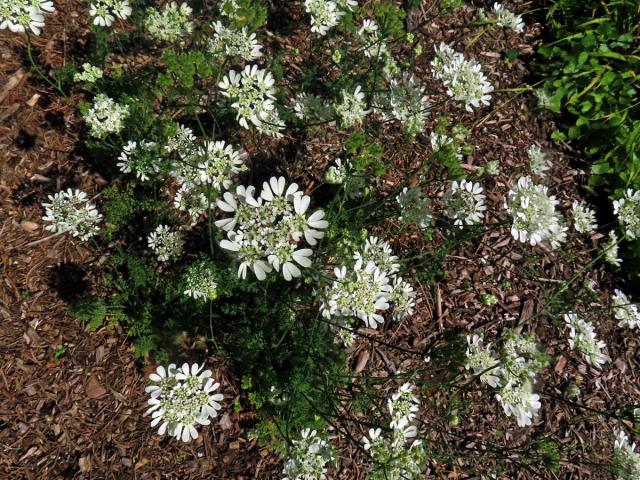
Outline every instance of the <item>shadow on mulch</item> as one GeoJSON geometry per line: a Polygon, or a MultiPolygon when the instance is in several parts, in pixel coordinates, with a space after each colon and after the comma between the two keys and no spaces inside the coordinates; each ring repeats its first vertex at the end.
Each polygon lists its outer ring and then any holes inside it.
{"type": "Polygon", "coordinates": [[[87,273],[83,267],[75,263],[62,263],[53,266],[47,276],[47,283],[57,294],[59,298],[67,302],[71,300],[79,298],[88,293],[90,284],[87,277],[87,273]]]}

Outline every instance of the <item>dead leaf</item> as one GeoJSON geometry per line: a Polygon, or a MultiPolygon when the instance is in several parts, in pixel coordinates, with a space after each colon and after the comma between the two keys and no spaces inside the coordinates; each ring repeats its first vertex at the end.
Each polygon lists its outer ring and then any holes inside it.
{"type": "Polygon", "coordinates": [[[20,222],[20,225],[25,231],[32,232],[38,229],[39,225],[36,223],[31,221],[25,220],[24,220],[20,222]]]}
{"type": "Polygon", "coordinates": [[[85,391],[87,396],[92,399],[96,399],[104,395],[106,392],[105,388],[98,382],[96,376],[92,375],[87,382],[85,386],[85,391]]]}
{"type": "Polygon", "coordinates": [[[230,419],[229,413],[225,413],[221,418],[219,422],[219,424],[222,430],[227,430],[231,429],[233,425],[230,419]]]}
{"type": "Polygon", "coordinates": [[[91,470],[91,460],[89,456],[84,456],[79,459],[79,468],[80,472],[87,472],[91,470]]]}
{"type": "Polygon", "coordinates": [[[360,353],[355,368],[355,373],[359,373],[363,371],[370,357],[370,352],[367,348],[360,353]]]}

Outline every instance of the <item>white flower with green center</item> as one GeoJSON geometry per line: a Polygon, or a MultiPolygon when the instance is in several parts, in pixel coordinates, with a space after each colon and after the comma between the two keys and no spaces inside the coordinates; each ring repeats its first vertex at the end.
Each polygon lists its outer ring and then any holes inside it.
{"type": "Polygon", "coordinates": [[[251,66],[248,65],[239,73],[232,69],[218,85],[223,95],[233,100],[232,106],[237,112],[236,118],[242,127],[248,129],[250,123],[268,133],[275,136],[284,128],[284,124],[280,119],[274,105],[275,95],[275,81],[271,73],[255,65],[251,66]]]}
{"type": "Polygon", "coordinates": [[[329,30],[338,25],[341,18],[345,13],[346,10],[352,10],[353,6],[357,5],[356,0],[340,0],[336,1],[328,0],[304,0],[305,10],[311,17],[311,31],[323,36],[327,34],[329,30]]]}
{"type": "Polygon", "coordinates": [[[184,184],[176,192],[173,202],[173,205],[177,210],[188,213],[191,226],[195,225],[204,213],[208,211],[210,207],[210,203],[202,189],[203,187],[191,184],[184,184]]]}
{"type": "Polygon", "coordinates": [[[627,189],[625,192],[624,197],[613,202],[614,214],[617,215],[622,226],[625,236],[631,239],[640,238],[640,191],[635,191],[631,189],[627,189]]]}
{"type": "Polygon", "coordinates": [[[495,2],[492,9],[493,16],[495,20],[496,25],[505,28],[510,28],[517,33],[522,33],[524,29],[524,23],[522,17],[504,8],[502,4],[498,2],[495,2]]]}
{"type": "Polygon", "coordinates": [[[403,429],[416,419],[417,412],[419,411],[420,403],[419,399],[414,395],[415,385],[409,383],[405,383],[387,400],[387,405],[391,418],[390,427],[396,429],[403,429]]]}
{"type": "Polygon", "coordinates": [[[472,370],[475,375],[480,375],[479,379],[483,383],[487,384],[495,388],[499,386],[501,382],[500,377],[501,370],[499,361],[491,348],[491,343],[483,346],[483,335],[474,334],[467,336],[467,344],[465,370],[472,370]]]}
{"type": "Polygon", "coordinates": [[[239,151],[235,150],[232,145],[227,144],[223,141],[207,141],[195,154],[197,161],[198,176],[195,183],[206,185],[210,185],[218,191],[229,188],[232,184],[233,177],[247,169],[242,160],[239,151]]]}
{"type": "Polygon", "coordinates": [[[129,114],[129,107],[125,105],[121,105],[117,103],[112,99],[104,94],[100,93],[94,99],[93,105],[83,115],[84,120],[90,128],[90,135],[97,138],[102,139],[108,135],[118,133],[124,129],[124,122],[129,114]]]}
{"type": "Polygon", "coordinates": [[[421,190],[415,187],[404,187],[402,192],[396,198],[400,208],[400,217],[397,219],[405,225],[415,225],[422,229],[428,228],[433,223],[433,211],[431,208],[431,202],[428,198],[424,197],[421,190]]]}
{"type": "Polygon", "coordinates": [[[184,243],[181,234],[178,232],[173,232],[167,225],[160,225],[147,237],[148,245],[157,256],[159,261],[164,262],[175,259],[181,254],[184,243]]]}
{"type": "Polygon", "coordinates": [[[400,266],[398,262],[398,257],[393,254],[391,247],[388,243],[373,236],[371,236],[366,239],[363,252],[355,252],[353,257],[355,261],[364,264],[372,261],[380,270],[388,275],[392,275],[398,271],[400,266]]]}
{"type": "Polygon", "coordinates": [[[389,284],[389,278],[373,262],[369,262],[365,265],[357,261],[353,268],[348,270],[346,266],[334,269],[335,280],[325,293],[325,299],[321,307],[322,313],[326,318],[339,317],[356,317],[362,320],[366,326],[375,329],[384,322],[384,317],[380,314],[389,308],[389,296],[392,288],[389,284]]]}
{"type": "Polygon", "coordinates": [[[520,242],[527,242],[532,246],[551,238],[558,239],[556,235],[563,232],[563,220],[561,216],[555,209],[559,202],[555,197],[548,194],[547,186],[533,184],[530,177],[520,177],[515,185],[509,190],[505,202],[505,208],[512,218],[511,235],[520,242]]]}
{"type": "Polygon", "coordinates": [[[87,62],[82,65],[82,71],[74,73],[73,79],[75,82],[79,82],[94,83],[99,79],[103,78],[103,71],[99,67],[93,66],[87,62]]]}
{"type": "Polygon", "coordinates": [[[430,110],[430,102],[424,94],[424,87],[417,82],[414,77],[405,72],[400,80],[392,79],[389,83],[388,91],[376,95],[374,99],[374,105],[375,111],[381,115],[385,121],[396,120],[401,123],[406,134],[410,136],[414,136],[424,130],[425,122],[430,110]]]}
{"type": "Polygon", "coordinates": [[[335,456],[333,450],[330,446],[327,441],[320,438],[315,430],[305,429],[301,431],[301,438],[292,440],[289,447],[283,468],[284,480],[327,480],[327,464],[335,462],[335,456]]]}
{"type": "Polygon", "coordinates": [[[188,19],[192,13],[192,9],[184,2],[178,5],[175,1],[165,5],[163,11],[153,8],[148,8],[146,12],[147,17],[143,23],[150,36],[157,41],[164,41],[172,43],[176,42],[193,31],[193,23],[188,19]]]}
{"type": "Polygon", "coordinates": [[[531,381],[522,383],[510,381],[502,387],[496,395],[497,400],[501,403],[504,411],[507,416],[515,416],[518,426],[522,427],[531,425],[533,417],[536,416],[541,407],[540,398],[538,394],[533,393],[531,381]]]}
{"type": "Polygon", "coordinates": [[[97,209],[89,200],[85,193],[77,189],[68,189],[65,191],[61,191],[53,195],[48,196],[49,202],[41,204],[45,209],[45,215],[42,220],[52,223],[44,228],[52,232],[63,233],[68,232],[73,236],[85,240],[97,234],[99,230],[97,224],[102,220],[102,215],[98,213],[97,209]]]}
{"type": "Polygon", "coordinates": [[[358,31],[358,37],[360,42],[363,47],[363,52],[366,58],[378,58],[387,51],[387,46],[379,31],[378,23],[371,19],[365,19],[361,27],[358,31]]]}
{"type": "Polygon", "coordinates": [[[491,93],[494,89],[482,71],[481,65],[474,60],[466,60],[462,54],[455,51],[448,45],[442,43],[435,48],[436,55],[431,64],[435,77],[442,81],[447,89],[447,94],[455,100],[461,103],[466,110],[471,112],[482,104],[488,106],[491,99],[491,93]]]}
{"type": "Polygon", "coordinates": [[[430,143],[434,154],[443,151],[451,151],[455,156],[458,160],[462,160],[462,147],[453,137],[443,133],[431,132],[430,137],[430,143]]]}
{"type": "Polygon", "coordinates": [[[8,29],[12,32],[19,33],[23,33],[29,30],[35,35],[39,35],[45,24],[44,19],[44,12],[51,13],[55,11],[52,0],[4,0],[0,5],[0,30],[4,29],[8,29]]]}
{"type": "Polygon", "coordinates": [[[483,217],[483,212],[487,209],[484,202],[486,197],[480,184],[465,180],[459,181],[452,181],[450,188],[445,193],[443,197],[443,201],[445,209],[444,212],[450,219],[454,220],[454,224],[461,228],[465,225],[474,225],[480,223],[483,217]]]}
{"type": "Polygon", "coordinates": [[[200,260],[191,264],[186,270],[184,276],[184,295],[188,296],[197,300],[215,300],[217,297],[217,289],[218,283],[212,262],[205,260],[200,260]]]}
{"type": "Polygon", "coordinates": [[[403,429],[393,429],[389,436],[383,436],[380,428],[369,430],[368,435],[363,438],[363,446],[373,461],[367,476],[368,480],[420,480],[424,478],[423,471],[426,460],[426,453],[421,441],[413,438],[418,434],[415,426],[410,426],[403,429]]]}
{"type": "Polygon", "coordinates": [[[410,283],[402,279],[402,277],[396,276],[389,297],[389,299],[393,307],[393,319],[398,321],[408,317],[414,313],[416,293],[410,283]]]}
{"type": "Polygon", "coordinates": [[[574,201],[572,207],[573,227],[578,233],[587,234],[594,233],[597,228],[597,225],[595,217],[595,211],[582,202],[574,201]]]}
{"type": "Polygon", "coordinates": [[[640,328],[640,310],[638,309],[638,305],[632,303],[628,297],[620,290],[616,288],[612,301],[612,305],[615,317],[619,321],[618,326],[621,327],[626,327],[632,329],[640,328]]]}
{"type": "Polygon", "coordinates": [[[349,128],[355,125],[360,125],[369,112],[366,108],[365,96],[360,86],[358,85],[353,93],[345,89],[341,91],[341,103],[335,105],[334,108],[339,120],[340,126],[344,128],[349,128]]]}
{"type": "Polygon", "coordinates": [[[619,239],[614,231],[610,231],[608,240],[603,247],[604,256],[604,260],[608,263],[617,267],[621,266],[622,261],[619,257],[619,239]]]}
{"type": "Polygon", "coordinates": [[[543,179],[546,175],[547,170],[549,170],[549,159],[547,154],[537,145],[532,145],[528,148],[527,153],[530,167],[532,172],[543,179]]]}
{"type": "Polygon", "coordinates": [[[309,94],[302,92],[295,97],[293,101],[293,106],[296,117],[302,120],[312,120],[320,122],[328,121],[333,115],[333,110],[330,104],[323,98],[313,94],[309,94]]]}
{"type": "Polygon", "coordinates": [[[118,159],[117,165],[123,173],[133,173],[137,178],[143,182],[148,180],[160,171],[162,159],[159,157],[155,142],[145,141],[137,142],[133,141],[129,141],[124,147],[118,159]]]}
{"type": "Polygon", "coordinates": [[[255,33],[249,32],[245,26],[241,29],[225,26],[219,21],[212,22],[213,33],[213,37],[208,40],[207,47],[209,53],[216,58],[233,58],[237,57],[247,61],[252,61],[262,56],[262,45],[257,41],[255,33]]]}
{"type": "Polygon", "coordinates": [[[116,18],[124,20],[130,16],[132,12],[131,6],[127,0],[93,0],[90,4],[89,13],[92,18],[93,16],[93,25],[110,27],[116,18]]]}
{"type": "Polygon", "coordinates": [[[145,389],[151,395],[147,403],[151,406],[146,412],[152,414],[151,427],[159,425],[158,434],[162,435],[166,433],[184,442],[188,442],[198,437],[197,425],[210,425],[210,417],[216,417],[221,407],[220,403],[224,398],[222,394],[214,392],[221,386],[211,378],[212,372],[197,364],[190,365],[186,363],[180,368],[176,368],[176,364],[170,364],[166,369],[160,365],[149,377],[152,384],[145,389]]]}
{"type": "Polygon", "coordinates": [[[616,438],[614,445],[613,467],[616,480],[638,480],[640,477],[640,454],[635,451],[636,444],[631,442],[628,436],[623,430],[619,430],[616,434],[616,438]]]}
{"type": "Polygon", "coordinates": [[[322,210],[317,210],[310,215],[306,215],[311,199],[298,190],[298,185],[294,183],[287,188],[284,177],[273,177],[265,183],[259,197],[255,198],[255,187],[238,186],[235,193],[227,192],[216,203],[221,210],[234,216],[216,221],[216,225],[227,232],[227,238],[220,242],[220,247],[235,253],[241,262],[238,272],[239,277],[246,278],[247,269],[251,269],[259,280],[263,280],[271,270],[282,271],[283,277],[288,281],[301,275],[300,267],[307,268],[311,266],[312,248],[300,248],[303,238],[309,246],[315,246],[324,235],[323,230],[329,227],[322,210]]]}
{"type": "Polygon", "coordinates": [[[347,178],[350,163],[348,161],[343,163],[341,159],[339,158],[335,160],[334,165],[329,166],[329,167],[325,172],[324,179],[323,179],[325,183],[335,185],[340,185],[344,183],[347,178]]]}
{"type": "Polygon", "coordinates": [[[176,133],[167,139],[167,143],[164,148],[169,153],[176,153],[184,159],[191,157],[199,147],[196,142],[196,138],[191,129],[180,124],[178,124],[176,133]]]}
{"type": "Polygon", "coordinates": [[[569,313],[564,315],[565,322],[569,328],[569,344],[571,348],[582,354],[586,362],[592,366],[599,368],[611,359],[602,351],[606,346],[605,341],[598,341],[593,324],[580,318],[574,313],[569,313]]]}

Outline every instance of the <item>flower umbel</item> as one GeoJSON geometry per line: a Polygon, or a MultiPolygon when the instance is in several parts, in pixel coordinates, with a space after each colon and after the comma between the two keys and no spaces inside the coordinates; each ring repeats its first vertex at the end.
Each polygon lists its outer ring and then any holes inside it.
{"type": "Polygon", "coordinates": [[[52,223],[44,228],[47,230],[60,233],[69,232],[72,236],[80,238],[82,240],[86,240],[98,233],[99,229],[97,225],[102,218],[95,207],[88,199],[86,193],[79,190],[68,189],[48,196],[49,202],[41,204],[45,209],[45,215],[42,220],[52,223]]]}

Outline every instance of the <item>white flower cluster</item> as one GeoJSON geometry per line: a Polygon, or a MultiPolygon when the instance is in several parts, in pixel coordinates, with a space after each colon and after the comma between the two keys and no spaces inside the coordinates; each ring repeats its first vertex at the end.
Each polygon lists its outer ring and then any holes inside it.
{"type": "Polygon", "coordinates": [[[618,326],[623,327],[627,327],[631,329],[640,328],[640,311],[637,305],[632,303],[630,299],[620,290],[616,288],[612,301],[612,305],[615,317],[619,321],[618,326]]]}
{"type": "Polygon", "coordinates": [[[200,260],[193,263],[187,267],[184,276],[184,295],[185,295],[197,300],[213,300],[217,298],[217,278],[211,262],[206,260],[200,260]]]}
{"type": "Polygon", "coordinates": [[[346,10],[351,10],[358,3],[354,0],[305,0],[304,4],[306,12],[311,16],[311,31],[319,34],[323,36],[327,34],[329,30],[338,25],[340,18],[344,15],[346,10]]]}
{"type": "Polygon", "coordinates": [[[309,94],[302,92],[297,95],[293,100],[293,105],[295,116],[302,120],[313,120],[322,122],[331,119],[333,115],[333,108],[323,98],[313,94],[309,94]]]}
{"type": "Polygon", "coordinates": [[[339,119],[340,126],[344,128],[349,128],[355,125],[360,125],[369,112],[366,108],[365,95],[361,90],[361,86],[357,85],[353,93],[345,89],[341,91],[341,102],[335,105],[334,109],[339,119]]]}
{"type": "Polygon", "coordinates": [[[524,23],[522,17],[504,8],[502,4],[496,1],[493,6],[492,12],[496,25],[505,28],[510,28],[517,33],[522,33],[524,29],[524,23]]]}
{"type": "Polygon", "coordinates": [[[315,430],[305,429],[301,433],[301,438],[292,440],[283,468],[284,480],[327,480],[327,464],[335,460],[334,453],[327,441],[320,438],[315,430]]]}
{"type": "Polygon", "coordinates": [[[425,197],[420,189],[416,187],[404,187],[402,191],[396,198],[399,205],[401,214],[397,219],[405,225],[415,225],[422,229],[428,228],[433,223],[433,212],[431,208],[431,203],[430,199],[425,197]]]}
{"type": "Polygon", "coordinates": [[[597,228],[597,223],[595,217],[595,211],[587,206],[583,202],[573,201],[572,207],[573,227],[578,233],[587,234],[593,233],[597,228]]]}
{"type": "Polygon", "coordinates": [[[575,313],[569,313],[564,315],[564,320],[569,328],[569,344],[571,348],[582,354],[586,362],[592,366],[599,368],[611,359],[601,351],[606,347],[605,342],[597,339],[593,324],[582,319],[575,313]]]}
{"type": "Polygon", "coordinates": [[[3,0],[0,5],[0,30],[8,28],[11,32],[22,33],[28,30],[38,36],[45,24],[44,19],[44,13],[51,13],[55,11],[53,1],[49,0],[3,0]]]}
{"type": "Polygon", "coordinates": [[[627,189],[623,198],[618,199],[613,202],[614,214],[617,215],[620,222],[623,226],[623,233],[630,239],[640,238],[640,191],[635,191],[631,189],[627,189]]]}
{"type": "Polygon", "coordinates": [[[46,230],[60,233],[69,232],[72,236],[80,238],[82,240],[86,240],[96,234],[99,230],[97,225],[100,221],[102,217],[98,212],[96,208],[88,199],[86,193],[79,190],[68,189],[48,196],[49,202],[41,204],[45,209],[45,216],[43,216],[43,220],[52,224],[45,226],[46,230]]]}
{"type": "Polygon", "coordinates": [[[112,25],[116,17],[124,20],[130,16],[132,12],[132,10],[128,0],[93,0],[90,6],[89,13],[93,18],[93,24],[95,25],[108,27],[112,25]]]}
{"type": "Polygon", "coordinates": [[[350,162],[345,162],[343,163],[341,159],[337,158],[333,165],[329,166],[325,172],[323,180],[325,183],[333,185],[340,185],[344,183],[347,178],[349,172],[350,162]]]}
{"type": "Polygon", "coordinates": [[[354,263],[352,267],[343,266],[334,268],[335,279],[330,287],[326,289],[321,307],[322,314],[327,318],[336,318],[341,322],[346,317],[356,317],[362,320],[367,327],[375,329],[385,321],[381,313],[393,306],[394,310],[394,319],[402,319],[412,314],[415,306],[415,292],[410,284],[397,275],[399,268],[398,260],[387,243],[375,237],[369,237],[366,241],[363,251],[354,253],[354,263]],[[389,283],[391,279],[395,280],[393,284],[389,283]]]}
{"type": "Polygon", "coordinates": [[[461,160],[462,158],[462,143],[452,136],[444,133],[435,132],[431,132],[430,137],[430,143],[434,154],[438,154],[440,152],[452,152],[456,159],[461,160]]]}
{"type": "Polygon", "coordinates": [[[482,71],[481,65],[474,60],[466,60],[462,54],[457,52],[447,44],[442,43],[435,48],[436,56],[431,63],[435,77],[442,81],[447,89],[447,94],[463,105],[466,110],[470,112],[481,104],[488,105],[491,98],[490,94],[494,89],[482,71]]]}
{"type": "Polygon", "coordinates": [[[559,202],[554,196],[548,194],[548,190],[546,186],[534,184],[529,176],[519,178],[515,186],[510,189],[505,200],[505,208],[511,216],[513,221],[511,229],[512,237],[521,242],[528,242],[531,246],[536,245],[546,240],[555,248],[566,239],[566,227],[560,213],[555,210],[559,202]]]}
{"type": "Polygon", "coordinates": [[[103,71],[99,67],[93,66],[87,62],[82,65],[82,72],[76,72],[73,77],[74,82],[80,82],[95,83],[99,79],[103,78],[103,71]]]}
{"type": "Polygon", "coordinates": [[[443,196],[444,210],[447,217],[455,221],[453,223],[461,228],[465,225],[474,225],[481,222],[486,208],[484,191],[480,184],[465,180],[457,181],[454,180],[443,196]]]}
{"type": "Polygon", "coordinates": [[[186,35],[192,32],[193,28],[193,24],[189,19],[193,9],[183,2],[179,6],[175,1],[165,5],[164,9],[160,11],[154,8],[148,8],[146,12],[147,17],[144,22],[144,25],[151,37],[157,41],[176,42],[186,35]]]}
{"type": "Polygon", "coordinates": [[[176,258],[181,254],[184,243],[181,234],[178,232],[173,232],[168,226],[160,224],[148,237],[148,245],[157,256],[159,261],[164,262],[176,258]]]}
{"type": "Polygon", "coordinates": [[[413,423],[416,418],[420,403],[414,392],[415,386],[406,382],[388,400],[387,404],[389,413],[391,417],[389,435],[384,436],[381,428],[371,428],[363,439],[364,448],[369,454],[373,461],[367,478],[371,480],[416,480],[424,478],[421,473],[426,460],[426,454],[421,440],[417,439],[418,429],[413,423]]]}
{"type": "Polygon", "coordinates": [[[489,385],[494,388],[500,386],[499,367],[500,363],[495,354],[491,348],[491,343],[483,346],[483,334],[467,335],[467,344],[465,369],[472,370],[475,375],[478,375],[481,382],[489,385]]]}
{"type": "Polygon", "coordinates": [[[124,147],[118,159],[117,165],[123,173],[133,173],[140,180],[144,182],[148,180],[160,171],[162,159],[158,155],[155,142],[145,141],[137,142],[133,141],[129,141],[124,147]]]}
{"type": "Polygon", "coordinates": [[[187,442],[198,437],[197,425],[210,425],[209,417],[217,417],[217,411],[221,409],[220,403],[224,397],[219,393],[214,393],[220,386],[212,377],[212,371],[203,369],[205,365],[191,364],[184,363],[181,368],[177,368],[175,364],[170,364],[167,368],[160,366],[148,377],[153,383],[144,390],[151,395],[147,403],[151,406],[146,412],[152,414],[151,428],[159,425],[158,434],[163,435],[167,433],[177,439],[187,442]]]}
{"type": "Polygon", "coordinates": [[[527,151],[529,163],[532,172],[539,177],[544,178],[549,167],[549,159],[547,154],[537,145],[531,145],[527,151]]]}
{"type": "Polygon", "coordinates": [[[104,139],[108,134],[117,133],[123,130],[125,120],[129,114],[129,107],[126,105],[121,105],[116,102],[105,94],[101,93],[95,96],[93,106],[84,113],[83,118],[90,128],[90,135],[97,138],[104,139]]]}
{"type": "Polygon", "coordinates": [[[622,261],[619,257],[619,240],[616,233],[614,231],[610,231],[608,240],[603,247],[604,257],[606,262],[617,267],[621,266],[622,261]]]}
{"type": "Polygon", "coordinates": [[[630,442],[629,438],[623,430],[619,430],[616,434],[616,439],[614,443],[614,456],[613,460],[614,472],[616,480],[638,480],[640,477],[640,454],[634,450],[637,444],[630,442]]]}
{"type": "Polygon", "coordinates": [[[259,69],[257,65],[247,66],[239,73],[232,69],[219,84],[223,95],[234,100],[232,106],[237,112],[237,119],[242,127],[249,129],[249,121],[261,132],[277,137],[282,136],[281,132],[284,128],[284,123],[280,118],[274,104],[275,96],[275,81],[271,73],[263,69],[259,69]]]}
{"type": "Polygon", "coordinates": [[[284,177],[272,177],[268,182],[264,182],[260,195],[256,197],[254,187],[237,186],[235,195],[227,191],[217,204],[221,210],[234,216],[214,222],[227,233],[227,238],[219,242],[222,248],[236,253],[241,262],[238,273],[239,277],[246,278],[247,269],[251,269],[259,280],[264,280],[273,267],[277,271],[282,270],[283,277],[288,281],[302,274],[298,266],[307,268],[311,266],[312,248],[299,248],[303,237],[310,246],[315,246],[324,235],[323,230],[329,226],[321,209],[307,216],[311,198],[298,190],[298,184],[292,183],[287,189],[284,177]]]}
{"type": "Polygon", "coordinates": [[[216,58],[231,58],[238,57],[248,61],[254,60],[262,56],[262,45],[257,41],[255,33],[249,32],[245,26],[241,29],[224,26],[220,21],[212,22],[213,36],[208,41],[207,46],[209,53],[216,58]]]}
{"type": "Polygon", "coordinates": [[[401,123],[406,134],[410,136],[414,136],[423,131],[430,107],[430,102],[424,94],[424,87],[418,83],[414,77],[405,73],[400,80],[391,79],[389,83],[388,91],[376,95],[374,99],[374,109],[387,121],[392,120],[396,120],[401,123]]]}
{"type": "Polygon", "coordinates": [[[363,46],[363,54],[368,58],[378,58],[387,51],[387,46],[379,31],[378,23],[371,19],[365,19],[362,26],[358,31],[358,37],[360,42],[363,46]]]}

